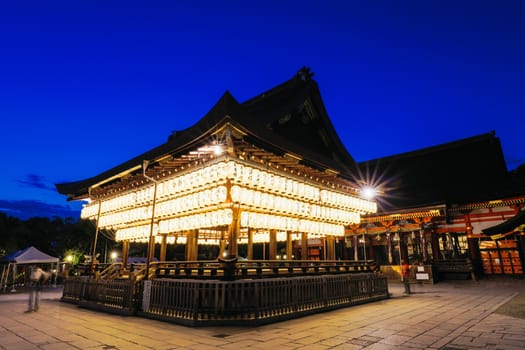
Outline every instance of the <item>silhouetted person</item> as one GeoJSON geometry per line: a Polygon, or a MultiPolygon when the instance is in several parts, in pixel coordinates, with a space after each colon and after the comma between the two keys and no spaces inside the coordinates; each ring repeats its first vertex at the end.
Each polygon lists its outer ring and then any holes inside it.
{"type": "Polygon", "coordinates": [[[46,282],[49,277],[49,274],[36,265],[32,265],[30,273],[30,282],[29,280],[30,289],[28,305],[28,310],[25,312],[34,312],[38,311],[39,307],[40,295],[42,289],[42,285],[46,282]]]}

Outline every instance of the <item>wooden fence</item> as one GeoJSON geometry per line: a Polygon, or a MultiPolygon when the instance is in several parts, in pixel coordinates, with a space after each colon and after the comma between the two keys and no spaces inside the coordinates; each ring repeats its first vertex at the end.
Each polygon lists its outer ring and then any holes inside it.
{"type": "Polygon", "coordinates": [[[371,272],[371,265],[374,260],[360,261],[336,260],[321,260],[317,261],[307,260],[236,260],[231,263],[214,260],[212,261],[189,261],[155,262],[151,263],[150,272],[150,277],[155,278],[168,278],[175,279],[179,278],[206,279],[221,279],[225,280],[251,278],[268,278],[326,274],[371,272]]]}
{"type": "Polygon", "coordinates": [[[256,325],[274,322],[347,306],[389,298],[386,277],[372,273],[362,274],[346,274],[248,280],[226,281],[180,280],[158,279],[144,282],[142,305],[138,314],[143,316],[192,326],[213,325],[256,325]]]}
{"type": "Polygon", "coordinates": [[[73,277],[65,280],[62,300],[85,307],[125,315],[137,314],[145,317],[194,326],[209,325],[255,325],[273,322],[337,308],[389,298],[387,280],[383,274],[372,273],[368,262],[320,261],[239,261],[229,267],[224,263],[199,261],[155,264],[150,271],[151,279],[137,280],[132,273],[130,278],[108,279],[85,276],[73,277]]]}
{"type": "Polygon", "coordinates": [[[85,277],[69,278],[64,281],[64,285],[62,301],[74,303],[87,308],[100,310],[118,314],[128,315],[132,315],[136,313],[138,302],[140,295],[140,284],[130,279],[110,280],[85,277]]]}

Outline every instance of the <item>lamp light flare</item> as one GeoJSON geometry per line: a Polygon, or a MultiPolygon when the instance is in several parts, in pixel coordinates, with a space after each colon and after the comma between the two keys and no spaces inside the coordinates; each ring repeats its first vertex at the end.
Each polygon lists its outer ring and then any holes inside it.
{"type": "Polygon", "coordinates": [[[213,151],[216,156],[222,155],[223,151],[223,147],[222,149],[221,145],[216,145],[213,147],[213,151]]]}
{"type": "Polygon", "coordinates": [[[372,199],[376,196],[377,192],[377,191],[375,188],[367,186],[368,187],[364,187],[361,191],[364,198],[368,199],[372,199]]]}

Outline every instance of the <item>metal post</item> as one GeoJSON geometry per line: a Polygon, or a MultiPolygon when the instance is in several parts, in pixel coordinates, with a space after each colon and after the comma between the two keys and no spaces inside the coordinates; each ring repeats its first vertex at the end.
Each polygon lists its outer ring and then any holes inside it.
{"type": "Polygon", "coordinates": [[[154,229],[155,207],[156,203],[157,183],[155,179],[151,177],[146,174],[146,170],[149,164],[149,161],[145,160],[143,162],[143,176],[154,183],[154,188],[152,208],[152,212],[150,224],[150,228],[148,244],[147,250],[146,269],[146,279],[149,279],[149,270],[152,257],[154,253],[154,238],[153,233],[154,229]]]}
{"type": "Polygon", "coordinates": [[[94,241],[92,253],[91,264],[91,273],[94,274],[96,254],[96,249],[98,237],[99,229],[99,225],[101,209],[101,202],[99,199],[99,204],[96,223],[96,228],[94,241]]]}
{"type": "Polygon", "coordinates": [[[149,270],[152,257],[153,254],[154,256],[154,238],[153,233],[154,229],[155,207],[156,203],[157,183],[158,182],[154,181],[154,191],[153,195],[152,212],[150,224],[150,228],[147,253],[146,268],[146,279],[149,279],[149,270]]]}

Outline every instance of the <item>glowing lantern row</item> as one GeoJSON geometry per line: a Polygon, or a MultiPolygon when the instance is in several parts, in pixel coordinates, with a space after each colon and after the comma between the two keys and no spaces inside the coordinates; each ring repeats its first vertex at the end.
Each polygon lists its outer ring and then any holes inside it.
{"type": "Polygon", "coordinates": [[[310,201],[319,202],[328,205],[343,208],[362,213],[377,212],[376,202],[370,201],[346,194],[324,189],[320,189],[314,185],[288,177],[279,175],[271,172],[253,167],[237,162],[231,161],[235,165],[227,168],[234,171],[227,174],[233,184],[241,184],[247,187],[261,189],[274,194],[281,194],[310,201]]]}
{"type": "Polygon", "coordinates": [[[130,223],[138,221],[142,221],[150,219],[152,215],[152,205],[147,207],[140,207],[122,211],[118,212],[110,213],[106,215],[100,215],[99,228],[118,227],[130,223]]]}
{"type": "Polygon", "coordinates": [[[360,223],[360,215],[357,213],[309,203],[280,196],[273,195],[255,190],[248,189],[237,186],[232,186],[231,191],[231,195],[232,201],[245,205],[271,212],[279,212],[302,217],[323,221],[329,221],[333,223],[343,224],[360,223]]]}
{"type": "Polygon", "coordinates": [[[199,214],[164,220],[159,222],[159,233],[170,233],[188,230],[214,227],[228,225],[232,222],[232,209],[221,209],[223,210],[212,211],[199,214]]]}
{"type": "MultiPolygon", "coordinates": [[[[168,216],[179,215],[189,211],[201,208],[218,203],[222,203],[226,200],[227,190],[225,186],[220,186],[215,188],[206,190],[185,196],[168,200],[158,203],[155,208],[156,218],[168,216]]],[[[101,214],[100,218],[99,227],[104,228],[113,227],[115,228],[136,222],[151,219],[152,211],[152,206],[134,208],[101,214]]]]}
{"type": "MultiPolygon", "coordinates": [[[[230,179],[232,184],[231,197],[233,202],[265,212],[264,216],[260,214],[243,212],[244,217],[251,214],[247,227],[267,228],[319,234],[343,235],[343,225],[360,222],[360,213],[376,212],[376,203],[335,191],[319,188],[305,182],[247,165],[237,160],[227,157],[226,159],[202,168],[158,182],[155,219],[169,218],[160,222],[162,232],[174,232],[227,225],[231,224],[231,209],[222,210],[220,215],[215,211],[203,214],[189,215],[191,211],[203,209],[225,202],[227,198],[227,187],[223,185],[215,186],[230,179]],[[300,218],[291,218],[287,216],[295,216],[300,218]]],[[[99,228],[117,228],[151,220],[154,186],[150,184],[134,192],[129,192],[86,205],[81,212],[81,218],[96,219],[100,207],[99,228]]],[[[129,237],[138,237],[141,226],[129,237]]]]}
{"type": "Polygon", "coordinates": [[[225,202],[227,197],[227,190],[225,186],[220,186],[212,189],[208,189],[182,197],[171,199],[157,204],[156,211],[157,216],[170,216],[181,214],[185,212],[225,202]]]}
{"type": "MultiPolygon", "coordinates": [[[[243,211],[241,215],[241,226],[246,227],[264,229],[274,229],[285,231],[304,232],[314,234],[326,234],[340,236],[344,235],[344,226],[280,216],[250,212],[243,211]]],[[[229,225],[232,221],[232,209],[223,209],[220,210],[160,221],[158,225],[154,225],[153,235],[164,234],[180,232],[191,229],[198,229],[229,225]]],[[[124,240],[139,241],[150,236],[150,225],[142,225],[131,227],[118,229],[116,233],[116,241],[124,240]]],[[[286,241],[286,232],[282,232],[277,241],[286,241]]],[[[295,233],[294,239],[298,239],[299,235],[295,233]]]]}
{"type": "Polygon", "coordinates": [[[252,239],[253,243],[260,243],[269,242],[270,239],[269,232],[265,231],[263,232],[257,232],[253,234],[252,239]]]}
{"type": "MultiPolygon", "coordinates": [[[[147,241],[148,237],[149,239],[151,226],[149,225],[140,225],[142,226],[137,226],[125,228],[120,229],[116,231],[115,236],[116,241],[128,240],[132,241],[139,242],[143,239],[147,241]]],[[[154,229],[153,235],[156,235],[157,229],[156,225],[152,228],[154,229]]]]}
{"type": "MultiPolygon", "coordinates": [[[[158,199],[171,198],[202,190],[205,186],[209,186],[230,179],[233,184],[241,184],[250,188],[263,189],[268,192],[320,203],[331,206],[362,213],[377,212],[376,203],[343,193],[319,188],[311,184],[254,167],[243,164],[234,159],[226,158],[227,159],[193,171],[186,174],[180,175],[158,182],[157,193],[158,199]]],[[[143,205],[151,202],[153,198],[153,185],[149,184],[139,190],[118,195],[112,198],[103,200],[100,212],[105,213],[143,205]]],[[[98,206],[95,202],[85,206],[82,212],[82,218],[91,218],[97,215],[98,206]]]]}
{"type": "MultiPolygon", "coordinates": [[[[301,201],[235,186],[231,187],[231,197],[234,202],[272,212],[278,212],[310,219],[340,224],[359,223],[360,217],[358,213],[308,203],[301,201]]],[[[155,210],[157,218],[184,214],[186,212],[225,202],[227,197],[227,190],[225,186],[221,186],[177,198],[166,200],[157,204],[155,210]]],[[[152,206],[148,206],[101,214],[99,225],[101,228],[122,226],[138,221],[148,220],[152,214],[152,206]]],[[[172,232],[177,230],[169,230],[172,232]]]]}
{"type": "Polygon", "coordinates": [[[322,234],[338,236],[344,236],[344,226],[322,222],[310,221],[312,220],[299,219],[274,215],[243,211],[241,214],[241,226],[246,227],[264,229],[274,229],[286,231],[301,232],[317,234],[322,234]]]}
{"type": "Polygon", "coordinates": [[[176,194],[178,195],[194,191],[221,182],[225,182],[228,175],[228,162],[225,161],[221,161],[193,171],[186,174],[177,176],[161,182],[158,185],[157,191],[159,198],[170,197],[176,194]]]}
{"type": "MultiPolygon", "coordinates": [[[[270,235],[269,231],[261,231],[253,233],[252,238],[252,243],[266,243],[270,241],[270,235]]],[[[280,231],[276,233],[276,242],[286,242],[288,237],[288,233],[284,231],[280,231]]],[[[291,240],[301,240],[301,235],[297,233],[291,233],[291,240]]],[[[238,243],[243,244],[248,244],[248,237],[243,237],[238,239],[238,243]]]]}
{"type": "Polygon", "coordinates": [[[234,162],[234,166],[229,168],[233,171],[228,175],[233,184],[240,184],[253,188],[264,189],[270,192],[283,194],[315,201],[319,199],[319,188],[309,184],[307,184],[303,181],[299,181],[289,177],[283,176],[264,170],[260,169],[236,162],[234,162]]]}

